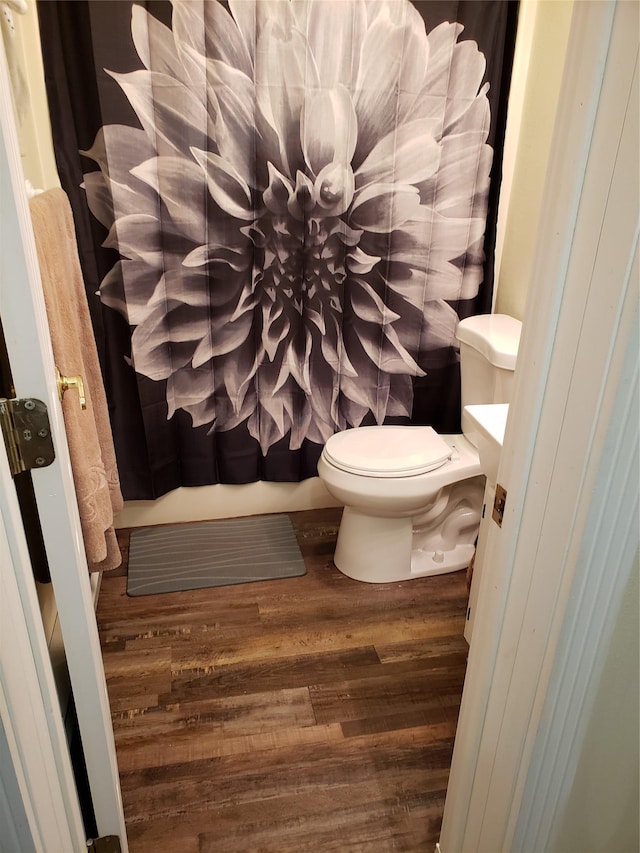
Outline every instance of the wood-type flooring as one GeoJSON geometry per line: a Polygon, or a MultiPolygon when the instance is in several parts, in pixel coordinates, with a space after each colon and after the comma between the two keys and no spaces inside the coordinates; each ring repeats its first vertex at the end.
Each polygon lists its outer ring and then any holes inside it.
{"type": "Polygon", "coordinates": [[[331,562],[341,510],[329,509],[290,514],[308,570],[304,577],[136,598],[126,596],[127,531],[119,531],[124,560],[122,570],[104,574],[97,613],[113,721],[128,834],[131,853],[259,853],[432,851],[438,838],[467,656],[463,632],[467,596],[464,572],[377,586],[356,582],[340,574],[331,562]]]}

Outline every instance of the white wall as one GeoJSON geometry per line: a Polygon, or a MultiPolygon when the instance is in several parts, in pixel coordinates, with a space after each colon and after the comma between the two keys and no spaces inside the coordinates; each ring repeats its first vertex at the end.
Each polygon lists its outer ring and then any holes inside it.
{"type": "Polygon", "coordinates": [[[27,0],[28,5],[27,12],[22,15],[14,12],[18,61],[27,86],[28,102],[24,106],[22,120],[17,122],[23,168],[26,177],[35,188],[46,189],[60,185],[55,162],[47,102],[36,7],[35,0],[27,0]]]}
{"type": "Polygon", "coordinates": [[[503,164],[503,176],[497,229],[495,310],[523,320],[539,220],[541,203],[562,74],[564,66],[574,0],[521,0],[507,123],[503,164]]]}

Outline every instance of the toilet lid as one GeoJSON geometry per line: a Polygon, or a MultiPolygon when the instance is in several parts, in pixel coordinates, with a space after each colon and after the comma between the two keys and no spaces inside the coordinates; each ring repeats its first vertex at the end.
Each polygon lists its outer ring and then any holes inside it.
{"type": "Polygon", "coordinates": [[[411,476],[428,472],[441,466],[452,456],[452,448],[430,427],[414,426],[373,426],[346,430],[332,435],[325,445],[324,453],[328,461],[342,470],[366,476],[385,477],[411,476]]]}

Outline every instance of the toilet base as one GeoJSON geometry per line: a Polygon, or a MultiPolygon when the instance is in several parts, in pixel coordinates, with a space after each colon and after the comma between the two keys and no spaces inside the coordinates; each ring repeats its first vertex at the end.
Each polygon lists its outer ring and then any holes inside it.
{"type": "Polygon", "coordinates": [[[335,565],[342,573],[355,580],[371,583],[388,583],[457,571],[468,567],[473,555],[481,518],[484,489],[484,476],[476,476],[450,485],[433,495],[431,503],[416,515],[391,516],[370,512],[351,506],[345,507],[339,531],[334,559],[335,565]]]}
{"type": "Polygon", "coordinates": [[[335,565],[345,575],[355,580],[370,583],[389,583],[457,571],[468,566],[474,552],[474,544],[461,543],[446,551],[435,551],[414,546],[419,533],[414,535],[411,518],[384,518],[368,515],[350,507],[345,507],[339,531],[334,558],[335,565]]]}
{"type": "Polygon", "coordinates": [[[416,577],[433,576],[468,568],[475,551],[475,546],[467,543],[462,543],[447,552],[416,549],[411,553],[411,570],[410,577],[416,577]]]}
{"type": "Polygon", "coordinates": [[[373,583],[385,583],[402,580],[408,577],[407,566],[410,572],[412,534],[412,521],[411,517],[397,518],[380,518],[363,513],[351,507],[345,507],[340,525],[334,558],[335,565],[342,573],[355,580],[373,583]]]}

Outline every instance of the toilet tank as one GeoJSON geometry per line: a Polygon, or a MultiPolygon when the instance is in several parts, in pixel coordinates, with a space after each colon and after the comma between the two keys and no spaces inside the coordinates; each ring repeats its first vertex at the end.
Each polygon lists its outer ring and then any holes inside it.
{"type": "Polygon", "coordinates": [[[471,424],[464,412],[464,407],[471,404],[510,403],[512,385],[522,325],[520,321],[507,315],[491,314],[474,316],[463,320],[458,324],[456,335],[460,345],[462,423],[463,434],[475,445],[474,432],[471,424]]]}

